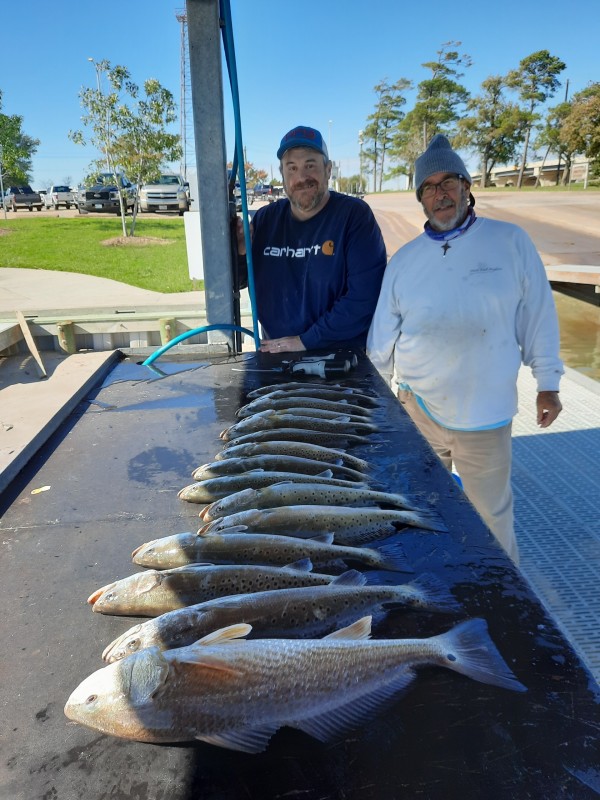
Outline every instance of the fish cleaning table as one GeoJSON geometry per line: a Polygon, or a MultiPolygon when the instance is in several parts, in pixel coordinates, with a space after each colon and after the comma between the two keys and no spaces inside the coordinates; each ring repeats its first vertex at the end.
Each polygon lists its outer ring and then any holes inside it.
{"type": "Polygon", "coordinates": [[[219,433],[232,424],[250,389],[286,380],[282,373],[250,371],[278,365],[275,357],[246,354],[242,357],[190,363],[163,360],[150,369],[124,359],[70,417],[4,493],[2,500],[2,571],[1,752],[0,797],[15,800],[126,800],[270,800],[290,798],[305,800],[440,800],[591,799],[600,796],[600,698],[597,685],[520,574],[504,554],[365,357],[345,382],[381,399],[372,419],[380,430],[350,452],[370,462],[370,475],[387,491],[410,493],[438,510],[448,528],[447,534],[405,529],[393,537],[402,543],[414,573],[369,572],[374,582],[404,583],[427,571],[446,583],[461,606],[461,612],[392,611],[373,631],[374,638],[426,637],[444,632],[463,619],[485,618],[492,640],[527,692],[519,693],[483,684],[441,667],[423,668],[405,695],[391,700],[385,710],[341,739],[327,745],[287,727],[275,734],[264,754],[248,755],[203,743],[158,746],[113,738],[70,722],[62,712],[67,697],[83,679],[102,666],[101,650],[137,620],[93,614],[85,599],[99,587],[139,570],[131,562],[131,550],[148,540],[199,527],[199,506],[179,501],[177,491],[191,482],[191,471],[223,449],[219,433]]]}

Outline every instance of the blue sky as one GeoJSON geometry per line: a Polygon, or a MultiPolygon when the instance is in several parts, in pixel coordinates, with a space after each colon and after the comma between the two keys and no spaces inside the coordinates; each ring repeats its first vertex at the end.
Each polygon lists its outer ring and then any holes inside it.
{"type": "MultiPolygon", "coordinates": [[[[460,41],[459,51],[469,54],[473,62],[461,81],[475,95],[485,77],[515,69],[522,58],[543,48],[566,62],[562,87],[551,104],[563,99],[567,78],[570,96],[592,81],[600,81],[600,68],[596,49],[600,36],[600,16],[596,0],[547,0],[542,4],[528,0],[505,0],[501,3],[442,4],[383,0],[373,4],[362,0],[305,0],[301,5],[285,0],[231,0],[243,135],[248,160],[277,178],[278,166],[275,154],[282,134],[300,123],[319,128],[330,145],[330,157],[340,164],[342,176],[358,172],[358,136],[375,104],[374,86],[385,78],[393,82],[404,76],[417,83],[430,75],[420,64],[434,59],[443,42],[460,41]]],[[[95,85],[95,73],[89,57],[127,66],[137,84],[153,76],[180,98],[180,26],[175,16],[185,8],[184,0],[103,0],[99,2],[31,0],[26,3],[3,3],[0,18],[4,55],[0,79],[3,113],[24,116],[23,131],[42,142],[34,159],[32,183],[37,189],[69,177],[74,184],[84,176],[95,153],[68,141],[68,130],[80,128],[79,88],[95,85]]],[[[224,100],[226,138],[230,160],[234,144],[232,102],[226,82],[224,100]]]]}

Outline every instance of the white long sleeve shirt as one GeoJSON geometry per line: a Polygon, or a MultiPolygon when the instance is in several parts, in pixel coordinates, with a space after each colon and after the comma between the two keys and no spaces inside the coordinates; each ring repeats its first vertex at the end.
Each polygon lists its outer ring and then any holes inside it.
{"type": "Polygon", "coordinates": [[[519,226],[479,217],[465,233],[447,240],[450,246],[444,256],[443,243],[423,234],[401,248],[391,259],[385,272],[379,300],[368,335],[367,352],[372,362],[385,379],[406,386],[421,399],[430,415],[444,427],[462,430],[473,430],[492,426],[511,419],[517,412],[517,375],[521,362],[531,367],[539,391],[557,391],[564,370],[559,355],[559,328],[553,297],[543,264],[529,236],[519,226]]]}

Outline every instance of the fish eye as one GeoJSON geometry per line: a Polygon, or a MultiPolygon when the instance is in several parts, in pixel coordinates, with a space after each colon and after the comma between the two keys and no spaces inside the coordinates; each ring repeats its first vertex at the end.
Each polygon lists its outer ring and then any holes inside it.
{"type": "Polygon", "coordinates": [[[92,694],[85,701],[88,705],[93,703],[97,700],[97,696],[96,694],[92,694]]]}
{"type": "Polygon", "coordinates": [[[447,661],[453,662],[457,661],[457,657],[453,654],[451,653],[446,654],[447,661]]]}
{"type": "Polygon", "coordinates": [[[127,643],[127,649],[132,650],[137,650],[139,645],[139,640],[137,639],[130,639],[127,643]]]}

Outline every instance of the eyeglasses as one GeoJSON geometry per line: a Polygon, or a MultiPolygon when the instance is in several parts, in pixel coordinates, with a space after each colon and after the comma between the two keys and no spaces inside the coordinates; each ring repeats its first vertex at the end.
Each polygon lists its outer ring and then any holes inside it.
{"type": "Polygon", "coordinates": [[[447,177],[440,182],[436,183],[428,183],[421,187],[420,192],[421,198],[432,198],[436,195],[438,188],[441,188],[442,192],[448,192],[456,189],[463,178],[463,176],[458,174],[456,175],[447,177]]]}

